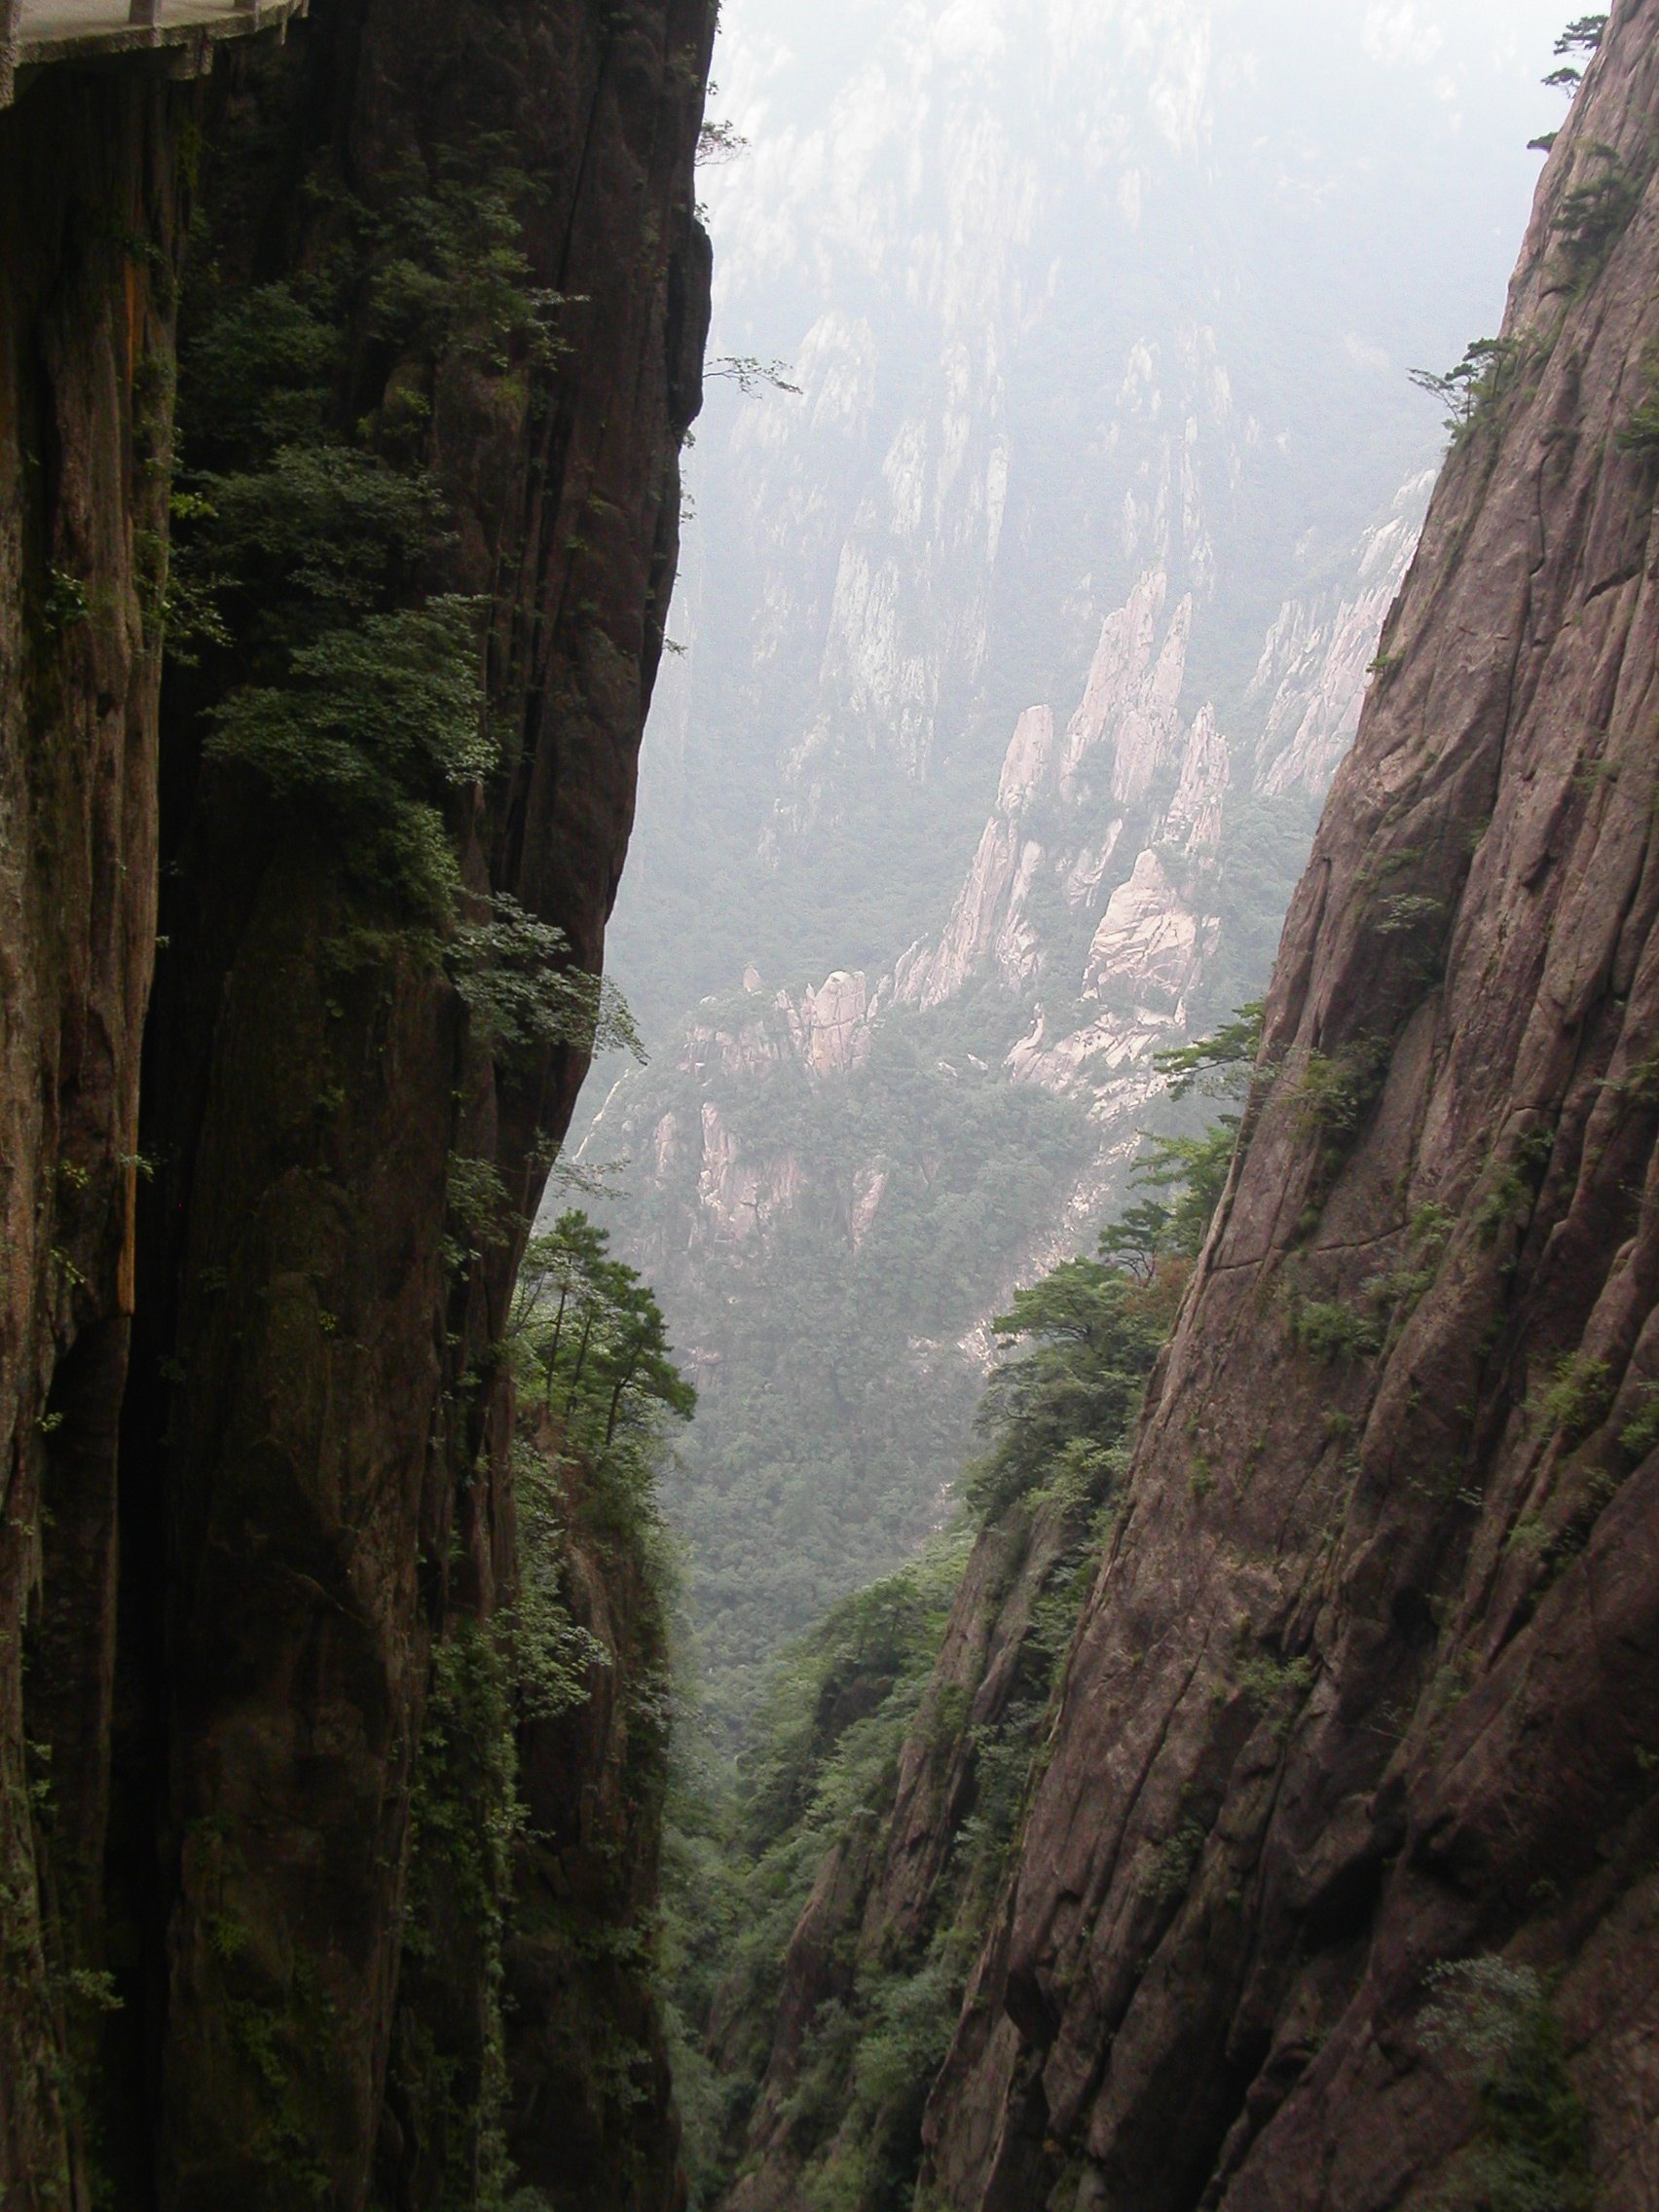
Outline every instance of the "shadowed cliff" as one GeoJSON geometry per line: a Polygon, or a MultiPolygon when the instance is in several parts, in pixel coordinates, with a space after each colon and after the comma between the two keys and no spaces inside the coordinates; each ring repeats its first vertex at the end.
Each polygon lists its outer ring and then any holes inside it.
{"type": "Polygon", "coordinates": [[[657,1662],[638,1563],[614,1531],[597,1547],[571,1496],[561,1573],[572,1615],[606,1655],[582,1727],[540,1716],[506,1657],[522,1572],[508,1310],[517,1257],[606,1010],[596,984],[678,551],[680,444],[698,404],[709,268],[690,185],[714,20],[707,0],[456,8],[321,0],[306,25],[183,87],[141,60],[102,75],[41,71],[0,124],[6,240],[0,254],[4,950],[4,1275],[0,1692],[6,2004],[0,2033],[0,2192],[9,2206],[505,2203],[516,2171],[559,2203],[672,2203],[677,2188],[673,2112],[648,1991],[619,1969],[607,1988],[550,1965],[544,1893],[626,1951],[655,1888],[655,1797],[627,1778],[630,1701],[657,1662]],[[589,1996],[589,2039],[621,2038],[608,2084],[564,2066],[589,1996]]]}

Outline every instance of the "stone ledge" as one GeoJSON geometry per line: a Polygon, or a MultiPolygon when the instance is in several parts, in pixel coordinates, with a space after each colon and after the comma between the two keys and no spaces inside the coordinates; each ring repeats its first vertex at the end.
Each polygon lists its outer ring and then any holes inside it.
{"type": "Polygon", "coordinates": [[[197,76],[209,64],[215,45],[271,31],[284,32],[289,19],[306,16],[310,0],[0,0],[0,109],[11,104],[19,86],[35,69],[62,62],[159,53],[166,54],[174,75],[197,76]]]}

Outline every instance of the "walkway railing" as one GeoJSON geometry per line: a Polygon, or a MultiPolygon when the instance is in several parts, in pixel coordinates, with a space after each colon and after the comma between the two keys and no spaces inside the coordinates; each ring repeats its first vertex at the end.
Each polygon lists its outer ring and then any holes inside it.
{"type": "Polygon", "coordinates": [[[183,78],[200,74],[210,62],[214,45],[285,26],[288,20],[307,12],[308,0],[0,0],[0,110],[13,103],[20,73],[60,61],[161,51],[167,55],[169,73],[183,78]]]}

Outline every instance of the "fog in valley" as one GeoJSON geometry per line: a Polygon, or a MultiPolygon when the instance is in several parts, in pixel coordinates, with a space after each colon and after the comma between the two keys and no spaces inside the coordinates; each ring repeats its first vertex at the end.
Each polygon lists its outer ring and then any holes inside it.
{"type": "Polygon", "coordinates": [[[1260,995],[1326,788],[1352,737],[1383,616],[1405,573],[1446,439],[1446,404],[1412,385],[1496,329],[1542,157],[1527,143],[1561,125],[1567,96],[1543,86],[1561,18],[1547,0],[916,0],[901,6],[728,0],[700,185],[717,249],[712,371],[691,453],[682,574],[645,751],[638,826],[607,955],[650,1051],[645,1071],[598,1070],[576,1127],[585,1165],[622,1162],[615,1200],[594,1208],[656,1287],[702,1404],[665,1495],[687,1555],[688,1621],[710,1714],[735,1742],[782,1646],[949,1518],[999,1310],[1124,1207],[1144,1134],[1200,1127],[1202,1102],[1171,1103],[1155,1058],[1260,995]]]}

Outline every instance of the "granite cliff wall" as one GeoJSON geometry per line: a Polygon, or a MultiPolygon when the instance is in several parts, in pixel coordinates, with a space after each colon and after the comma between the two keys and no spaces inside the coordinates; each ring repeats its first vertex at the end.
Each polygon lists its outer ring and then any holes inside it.
{"type": "MultiPolygon", "coordinates": [[[[707,0],[455,9],[325,0],[284,44],[221,60],[210,83],[169,86],[141,59],[105,74],[43,71],[0,122],[6,240],[0,250],[4,1003],[0,1724],[7,1997],[0,2072],[0,2194],[8,2205],[428,2204],[495,2201],[517,2166],[561,2204],[673,2201],[673,2113],[649,2010],[635,2019],[637,2162],[560,2160],[548,2142],[572,2122],[532,1975],[503,2022],[504,1898],[576,1889],[584,1852],[613,1868],[598,1916],[638,1917],[654,1884],[654,1813],[603,1785],[620,1755],[615,1713],[559,1736],[517,1717],[487,1629],[518,1585],[511,1380],[500,1348],[517,1252],[586,1064],[580,1020],[511,1022],[488,980],[509,969],[544,1011],[548,973],[596,973],[632,816],[635,762],[677,557],[679,445],[697,407],[709,272],[690,185],[714,19],[707,0]],[[311,483],[357,486],[433,523],[361,596],[295,581],[349,636],[350,620],[468,604],[478,673],[461,678],[468,770],[426,779],[411,821],[439,824],[423,912],[366,872],[305,789],[213,752],[226,704],[271,683],[271,634],[232,576],[200,644],[160,676],[164,615],[181,636],[190,572],[168,559],[180,282],[194,209],[182,333],[189,461],[255,481],[225,419],[189,411],[190,361],[242,306],[300,301],[328,345],[294,385],[314,419],[311,483]],[[589,1813],[566,1862],[536,1812],[588,1791],[589,1813]],[[522,1775],[532,1827],[517,1825],[501,1762],[522,1775]]],[[[614,1681],[628,1678],[629,1564],[612,1554],[615,1589],[571,1555],[576,1608],[612,1622],[614,1681]]],[[[261,468],[296,448],[291,428],[266,429],[261,468]]]]}
{"type": "Polygon", "coordinates": [[[1659,2056],[1653,1714],[1659,1635],[1654,1088],[1655,483],[1653,305],[1659,275],[1659,11],[1623,0],[1547,167],[1503,333],[1441,482],[1413,572],[1384,631],[1382,669],[1285,928],[1256,1090],[1229,1193],[1153,1394],[1121,1523],[1085,1613],[1017,1869],[930,2106],[923,2190],[953,2205],[1357,2212],[1434,2204],[1652,2206],[1659,2056]]]}
{"type": "MultiPolygon", "coordinates": [[[[1474,361],[1461,423],[1288,922],[1229,1187],[1159,1364],[1104,1548],[1093,1497],[1018,1502],[985,1522],[900,1751],[837,1831],[788,1945],[770,2019],[735,1982],[713,2011],[715,2061],[756,2086],[728,2150],[732,2212],[833,2201],[888,2207],[913,2201],[967,2212],[1648,2212],[1659,2203],[1659,1424],[1654,812],[1659,698],[1654,515],[1659,480],[1659,9],[1624,0],[1548,163],[1499,344],[1474,361]],[[1074,1576],[1083,1610],[1051,1697],[1050,1645],[1074,1576]],[[995,1844],[1013,1776],[1017,1830],[1005,1873],[995,1844]]],[[[1051,733],[1034,721],[1009,761],[1014,787],[1051,733]]]]}

